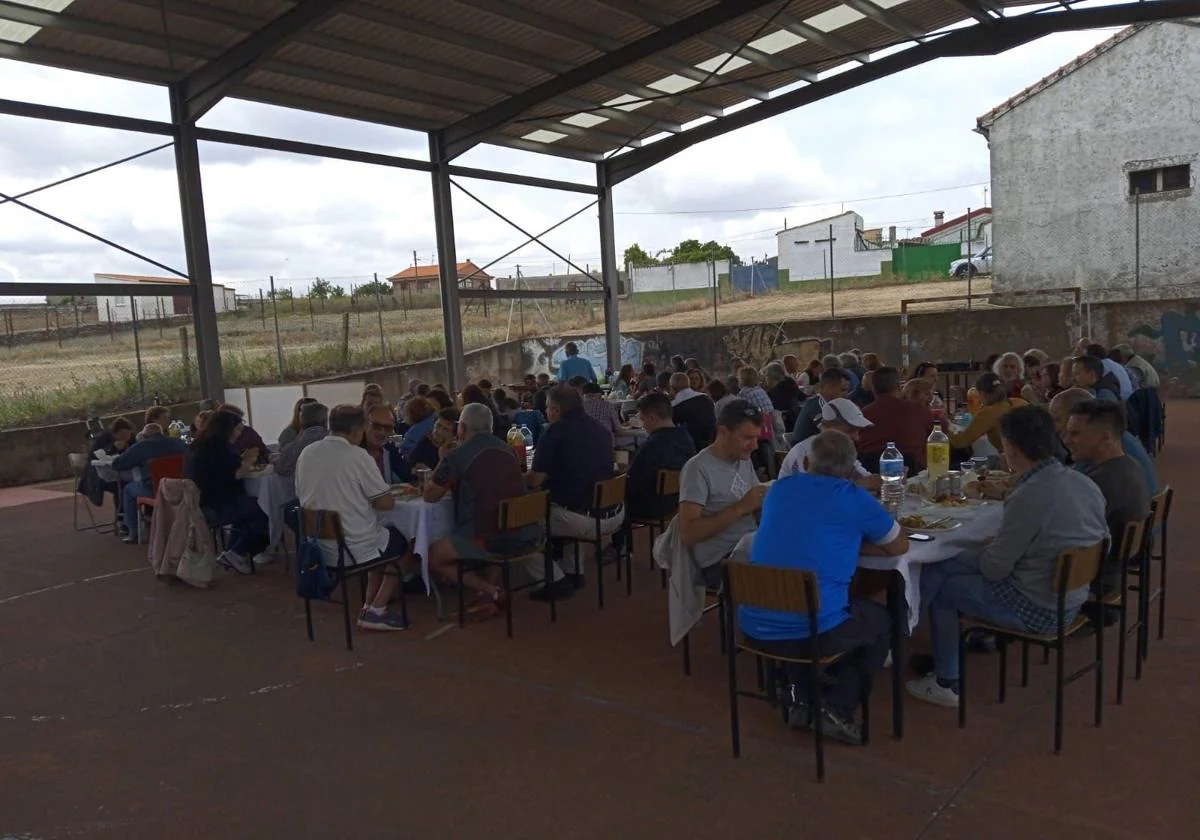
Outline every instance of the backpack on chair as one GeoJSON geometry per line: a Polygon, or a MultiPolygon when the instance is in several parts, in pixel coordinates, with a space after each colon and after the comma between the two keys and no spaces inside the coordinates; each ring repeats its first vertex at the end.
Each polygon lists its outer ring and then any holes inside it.
{"type": "Polygon", "coordinates": [[[322,530],[324,513],[317,513],[315,535],[305,535],[299,540],[297,548],[296,581],[296,592],[298,596],[307,600],[325,600],[337,586],[336,577],[330,570],[318,536],[322,530]]]}

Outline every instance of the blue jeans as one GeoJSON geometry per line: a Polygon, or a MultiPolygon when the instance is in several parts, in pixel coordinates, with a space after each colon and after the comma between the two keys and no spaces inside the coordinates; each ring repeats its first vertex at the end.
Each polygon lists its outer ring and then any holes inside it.
{"type": "Polygon", "coordinates": [[[978,553],[967,552],[952,559],[922,566],[920,582],[921,600],[928,610],[936,676],[942,680],[953,681],[959,679],[959,613],[1007,628],[1023,630],[1024,626],[1016,614],[1008,607],[993,598],[978,565],[978,553]]]}
{"type": "Polygon", "coordinates": [[[138,514],[136,502],[137,497],[147,497],[151,495],[149,482],[144,480],[128,482],[123,487],[122,509],[125,525],[131,537],[138,538],[138,514]]]}
{"type": "Polygon", "coordinates": [[[269,541],[269,519],[259,506],[256,498],[243,495],[226,503],[221,509],[204,510],[205,517],[211,524],[232,527],[227,544],[229,550],[244,557],[250,557],[267,549],[269,541]]]}

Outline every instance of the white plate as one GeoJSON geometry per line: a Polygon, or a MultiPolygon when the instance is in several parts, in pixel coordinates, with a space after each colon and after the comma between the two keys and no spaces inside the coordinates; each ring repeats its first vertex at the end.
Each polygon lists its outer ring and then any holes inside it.
{"type": "Polygon", "coordinates": [[[926,502],[918,511],[919,515],[935,518],[942,516],[948,516],[956,518],[974,516],[981,508],[991,503],[987,500],[977,499],[968,499],[966,505],[954,506],[946,506],[931,502],[926,502]]]}
{"type": "MultiPolygon", "coordinates": [[[[962,520],[954,519],[950,519],[942,522],[933,527],[916,527],[902,526],[907,533],[928,533],[933,534],[947,532],[960,528],[963,524],[962,520]]],[[[937,517],[928,516],[929,521],[936,521],[937,517]]]]}

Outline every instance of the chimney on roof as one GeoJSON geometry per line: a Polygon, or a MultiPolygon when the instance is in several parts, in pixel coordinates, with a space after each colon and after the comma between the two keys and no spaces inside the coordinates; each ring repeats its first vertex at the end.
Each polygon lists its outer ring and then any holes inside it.
{"type": "Polygon", "coordinates": [[[893,225],[888,227],[888,242],[894,244],[896,241],[896,226],[893,225]]]}
{"type": "Polygon", "coordinates": [[[941,226],[944,222],[944,211],[938,210],[940,211],[935,211],[933,215],[934,219],[934,227],[941,226]]]}

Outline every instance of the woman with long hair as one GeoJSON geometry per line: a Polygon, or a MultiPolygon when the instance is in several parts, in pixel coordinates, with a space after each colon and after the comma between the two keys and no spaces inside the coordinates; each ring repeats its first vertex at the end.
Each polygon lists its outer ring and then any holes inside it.
{"type": "Polygon", "coordinates": [[[627,363],[622,365],[617,376],[612,384],[611,393],[614,397],[625,399],[629,398],[634,387],[634,368],[632,364],[627,363]]]}
{"type": "Polygon", "coordinates": [[[269,520],[256,499],[247,495],[241,479],[254,468],[258,453],[255,449],[248,449],[239,456],[234,445],[243,431],[244,423],[241,417],[229,411],[216,411],[198,434],[187,456],[184,475],[196,484],[200,492],[200,505],[207,521],[212,525],[231,528],[227,548],[217,559],[223,567],[242,574],[252,572],[252,563],[259,564],[268,560],[260,554],[267,548],[269,539],[269,520]]]}

